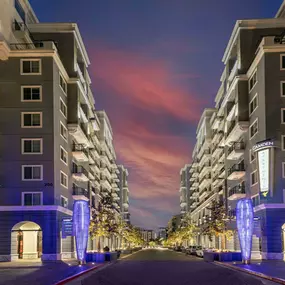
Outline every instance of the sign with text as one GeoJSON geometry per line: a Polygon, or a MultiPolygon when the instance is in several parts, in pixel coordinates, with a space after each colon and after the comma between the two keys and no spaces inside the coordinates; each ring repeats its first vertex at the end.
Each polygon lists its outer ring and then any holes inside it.
{"type": "Polygon", "coordinates": [[[265,192],[269,191],[269,175],[270,177],[269,168],[269,149],[263,149],[265,150],[260,150],[258,153],[258,162],[259,174],[260,192],[265,192]]]}
{"type": "Polygon", "coordinates": [[[257,144],[253,146],[252,151],[254,151],[254,152],[262,149],[267,148],[275,147],[275,145],[274,141],[273,141],[267,140],[269,141],[265,141],[258,143],[257,144]]]}
{"type": "Polygon", "coordinates": [[[70,218],[64,218],[62,221],[62,238],[66,238],[68,236],[73,236],[73,220],[70,218]]]}

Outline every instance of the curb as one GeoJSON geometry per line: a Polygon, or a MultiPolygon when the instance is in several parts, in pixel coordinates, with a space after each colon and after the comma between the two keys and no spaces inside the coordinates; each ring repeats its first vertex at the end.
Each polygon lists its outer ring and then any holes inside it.
{"type": "Polygon", "coordinates": [[[84,271],[78,273],[74,275],[68,277],[59,281],[60,282],[58,282],[53,285],[62,285],[74,280],[75,279],[84,275],[94,270],[98,269],[107,265],[107,264],[103,263],[105,264],[101,264],[97,266],[95,266],[84,271]]]}
{"type": "Polygon", "coordinates": [[[238,271],[251,275],[265,279],[271,281],[275,282],[279,284],[285,284],[285,280],[281,278],[274,277],[258,272],[249,269],[241,268],[239,267],[234,265],[222,263],[223,262],[214,261],[213,263],[220,266],[230,268],[234,270],[238,271]]]}

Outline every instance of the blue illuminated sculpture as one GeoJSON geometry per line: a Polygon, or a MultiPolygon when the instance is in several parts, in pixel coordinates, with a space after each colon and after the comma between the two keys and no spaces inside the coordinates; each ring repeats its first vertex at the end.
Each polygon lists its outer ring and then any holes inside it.
{"type": "Polygon", "coordinates": [[[75,238],[76,240],[77,258],[81,264],[85,263],[85,259],[88,239],[89,231],[90,217],[90,213],[89,202],[84,200],[76,200],[74,201],[73,212],[73,226],[75,238]]]}
{"type": "Polygon", "coordinates": [[[236,216],[238,233],[240,244],[243,262],[243,263],[248,264],[250,263],[252,244],[253,226],[254,218],[253,207],[251,199],[244,199],[239,201],[238,200],[237,207],[236,216]]]}

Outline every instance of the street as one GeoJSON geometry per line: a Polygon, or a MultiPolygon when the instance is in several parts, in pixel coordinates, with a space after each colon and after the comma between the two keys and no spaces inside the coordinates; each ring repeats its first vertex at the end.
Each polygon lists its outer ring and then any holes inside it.
{"type": "Polygon", "coordinates": [[[168,250],[150,249],[145,249],[117,262],[117,263],[97,272],[93,273],[79,282],[72,282],[72,284],[91,285],[158,285],[208,285],[246,285],[277,284],[272,282],[264,280],[213,264],[204,262],[203,260],[192,256],[187,256],[183,253],[179,253],[168,250]]]}

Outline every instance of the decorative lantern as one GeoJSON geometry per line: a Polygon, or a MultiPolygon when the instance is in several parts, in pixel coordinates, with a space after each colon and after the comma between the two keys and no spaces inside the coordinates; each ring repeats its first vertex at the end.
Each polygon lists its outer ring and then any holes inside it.
{"type": "Polygon", "coordinates": [[[76,241],[77,258],[81,264],[85,262],[85,258],[87,246],[89,232],[90,214],[89,202],[84,200],[76,200],[74,201],[73,212],[73,228],[76,241]]]}
{"type": "Polygon", "coordinates": [[[237,207],[236,216],[238,233],[241,249],[243,263],[248,264],[250,263],[252,244],[253,227],[254,219],[253,207],[251,199],[243,199],[239,201],[238,200],[237,207]]]}

